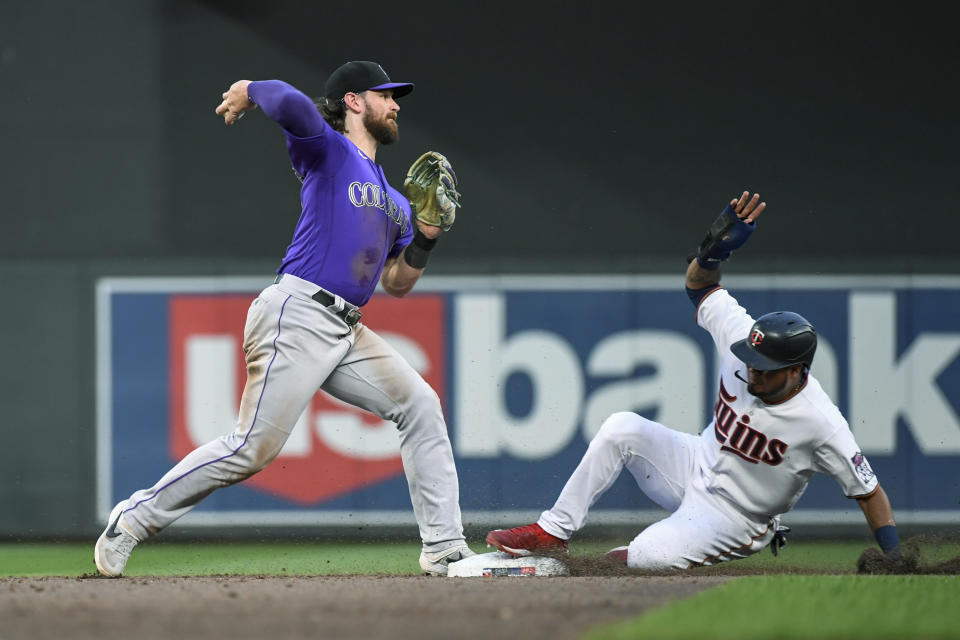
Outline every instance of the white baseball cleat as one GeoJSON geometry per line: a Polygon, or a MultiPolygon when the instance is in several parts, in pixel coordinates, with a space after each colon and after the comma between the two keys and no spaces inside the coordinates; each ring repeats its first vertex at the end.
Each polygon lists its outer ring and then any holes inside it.
{"type": "Polygon", "coordinates": [[[446,576],[448,572],[447,565],[449,564],[475,555],[475,553],[464,544],[435,552],[422,551],[419,561],[421,567],[428,575],[437,576],[446,576]]]}
{"type": "Polygon", "coordinates": [[[134,547],[141,541],[128,531],[122,520],[123,501],[114,507],[108,519],[107,527],[97,541],[95,547],[94,558],[96,566],[100,574],[106,577],[121,577],[134,547]]]}

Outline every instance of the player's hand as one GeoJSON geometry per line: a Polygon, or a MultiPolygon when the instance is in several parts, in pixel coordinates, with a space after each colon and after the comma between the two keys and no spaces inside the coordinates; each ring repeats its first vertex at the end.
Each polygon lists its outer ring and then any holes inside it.
{"type": "Polygon", "coordinates": [[[787,546],[787,534],[791,532],[791,527],[783,526],[778,525],[775,530],[774,536],[771,541],[770,545],[770,549],[773,555],[777,556],[780,550],[786,546],[787,546]]]}
{"type": "Polygon", "coordinates": [[[744,191],[739,198],[732,198],[730,205],[740,219],[747,223],[753,223],[766,207],[766,203],[759,200],[759,194],[755,194],[751,197],[749,191],[744,191]]]}
{"type": "Polygon", "coordinates": [[[249,110],[255,109],[257,105],[250,100],[247,93],[247,88],[251,81],[247,80],[239,80],[231,85],[227,91],[222,94],[223,101],[216,109],[216,114],[223,116],[225,124],[229,125],[233,125],[242,117],[243,113],[249,110]]]}
{"type": "MultiPolygon", "coordinates": [[[[739,198],[733,198],[711,225],[705,237],[694,255],[689,258],[690,262],[695,257],[700,268],[711,271],[718,269],[721,263],[729,259],[732,253],[746,243],[756,227],[756,220],[766,207],[766,202],[759,202],[759,194],[750,195],[749,191],[744,191],[739,198]]],[[[711,279],[711,282],[718,282],[719,278],[711,279]]]]}
{"type": "Polygon", "coordinates": [[[430,225],[419,220],[415,220],[420,230],[427,238],[432,239],[439,237],[443,230],[440,226],[430,225]]]}

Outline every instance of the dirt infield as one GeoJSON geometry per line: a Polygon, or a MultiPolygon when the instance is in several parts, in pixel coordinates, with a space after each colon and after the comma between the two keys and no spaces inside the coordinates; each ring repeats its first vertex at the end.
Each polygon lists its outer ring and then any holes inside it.
{"type": "Polygon", "coordinates": [[[296,638],[379,639],[439,639],[476,640],[501,637],[561,640],[578,638],[586,628],[637,614],[646,609],[688,596],[729,579],[721,576],[498,578],[361,577],[280,577],[126,578],[114,580],[91,578],[0,578],[0,638],[105,638],[120,635],[144,640],[228,637],[232,640],[296,638]]]}
{"type": "MultiPolygon", "coordinates": [[[[206,638],[273,640],[292,638],[381,639],[400,640],[516,638],[562,640],[579,638],[585,630],[600,624],[637,615],[643,611],[688,596],[739,576],[768,574],[767,570],[731,562],[667,575],[642,574],[602,557],[562,557],[571,577],[434,578],[413,576],[285,577],[221,576],[105,579],[92,575],[76,578],[0,578],[0,640],[19,638],[101,639],[119,634],[139,640],[206,638]]],[[[934,563],[921,561],[920,542],[935,543],[935,538],[916,538],[903,543],[907,564],[876,572],[955,575],[960,571],[960,557],[934,563]]],[[[793,567],[768,571],[778,573],[823,575],[831,572],[793,567]]],[[[834,573],[852,574],[856,570],[852,564],[834,573]]]]}

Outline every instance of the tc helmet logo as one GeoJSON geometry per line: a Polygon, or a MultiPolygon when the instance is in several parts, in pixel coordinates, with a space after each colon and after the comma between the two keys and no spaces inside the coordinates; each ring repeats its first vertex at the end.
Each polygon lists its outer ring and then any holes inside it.
{"type": "Polygon", "coordinates": [[[765,336],[761,330],[755,328],[751,333],[750,338],[750,342],[753,346],[757,346],[761,344],[765,336]]]}

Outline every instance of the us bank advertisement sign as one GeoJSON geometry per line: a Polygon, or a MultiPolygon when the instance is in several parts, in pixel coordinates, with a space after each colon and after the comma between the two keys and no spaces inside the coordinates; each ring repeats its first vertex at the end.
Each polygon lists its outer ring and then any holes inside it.
{"type": "MultiPolygon", "coordinates": [[[[708,334],[697,326],[680,276],[512,277],[492,278],[425,278],[412,295],[400,300],[379,293],[364,309],[363,322],[392,344],[438,393],[444,408],[459,475],[465,524],[523,524],[551,506],[603,420],[613,412],[629,410],[688,433],[699,433],[709,422],[717,394],[715,346],[708,334]]],[[[723,283],[755,317],[772,310],[796,310],[814,324],[820,339],[812,371],[845,415],[865,457],[890,496],[899,522],[960,524],[960,277],[900,277],[730,277],[723,283]]],[[[98,283],[97,341],[98,395],[98,518],[105,518],[113,504],[152,484],[193,449],[234,429],[246,374],[241,346],[247,307],[269,280],[256,278],[107,278],[98,283]]],[[[319,393],[311,400],[277,459],[258,475],[209,495],[183,522],[190,525],[341,525],[414,524],[395,425],[319,393]]],[[[786,522],[819,524],[863,522],[859,508],[832,479],[817,475],[786,522]]],[[[590,523],[643,524],[665,515],[625,473],[592,509],[590,523]]]]}

